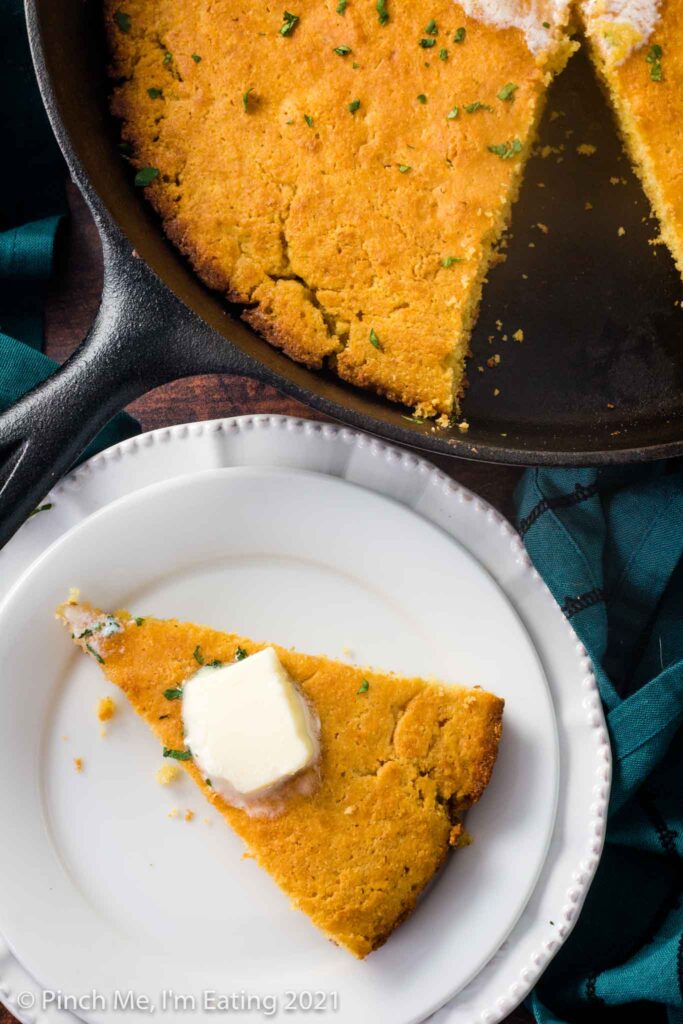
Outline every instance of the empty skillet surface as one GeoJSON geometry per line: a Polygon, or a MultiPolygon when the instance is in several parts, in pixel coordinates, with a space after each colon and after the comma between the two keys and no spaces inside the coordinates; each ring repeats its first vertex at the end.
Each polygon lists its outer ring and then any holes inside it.
{"type": "MultiPolygon", "coordinates": [[[[506,262],[491,270],[473,340],[469,376],[471,384],[462,408],[470,433],[408,422],[404,410],[344,384],[329,374],[312,372],[293,363],[228,314],[221,298],[203,287],[162,233],[157,219],[132,183],[133,169],[116,151],[117,127],[108,114],[100,6],[98,2],[26,0],[38,73],[59,139],[106,236],[109,218],[171,290],[205,322],[201,327],[226,338],[224,367],[217,356],[210,368],[248,372],[268,380],[316,408],[379,435],[441,453],[505,462],[580,464],[654,458],[683,451],[683,390],[681,386],[683,317],[681,282],[666,248],[649,244],[658,232],[656,222],[648,220],[649,206],[621,148],[613,120],[587,59],[580,52],[553,86],[541,132],[541,143],[561,151],[529,161],[521,196],[515,207],[506,262]],[[592,156],[579,156],[576,147],[584,142],[598,147],[592,156]],[[522,345],[511,338],[520,327],[525,334],[522,345]],[[486,361],[497,354],[501,363],[490,369],[486,361]]],[[[180,361],[175,376],[207,370],[200,355],[180,361]]]]}

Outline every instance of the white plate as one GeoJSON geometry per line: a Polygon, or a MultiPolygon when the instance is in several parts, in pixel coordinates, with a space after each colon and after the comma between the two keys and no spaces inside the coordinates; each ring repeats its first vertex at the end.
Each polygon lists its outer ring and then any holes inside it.
{"type": "MultiPolygon", "coordinates": [[[[288,992],[324,991],[338,1021],[406,1024],[422,1019],[460,990],[460,996],[438,1014],[445,1021],[495,1020],[515,1004],[570,928],[598,860],[609,778],[609,751],[589,663],[509,526],[497,514],[421,460],[349,431],[280,418],[260,417],[175,428],[128,441],[86,464],[55,490],[53,509],[28,523],[0,559],[16,571],[35,537],[77,525],[48,550],[14,588],[0,611],[0,744],[14,770],[0,778],[0,807],[14,840],[0,849],[0,924],[18,957],[44,985],[73,994],[100,992],[108,1006],[78,1010],[88,1021],[112,1020],[115,990],[131,990],[158,1005],[164,988],[201,999],[202,990],[276,997],[286,1019],[311,1019],[307,1011],[284,1013],[288,992]],[[126,605],[139,614],[177,615],[342,658],[347,645],[360,663],[480,683],[506,697],[505,734],[492,785],[467,822],[478,841],[452,859],[414,914],[382,949],[361,965],[323,939],[251,862],[241,860],[241,845],[187,783],[167,792],[153,781],[160,753],[144,724],[124,708],[102,740],[94,713],[96,698],[108,691],[95,665],[74,653],[52,616],[53,607],[73,584],[104,607],[126,605]],[[175,805],[197,812],[191,825],[166,816],[175,805]],[[505,957],[499,952],[523,911],[505,957]],[[316,469],[319,475],[283,470],[283,466],[316,469]],[[240,464],[281,468],[212,469],[240,464]],[[85,762],[84,774],[74,772],[75,755],[85,762]]],[[[180,1019],[188,1014],[166,1011],[162,1019],[180,1019]]]]}

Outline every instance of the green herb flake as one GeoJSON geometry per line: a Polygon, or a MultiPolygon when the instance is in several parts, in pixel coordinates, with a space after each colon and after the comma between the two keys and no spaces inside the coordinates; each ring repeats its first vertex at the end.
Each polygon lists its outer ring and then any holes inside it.
{"type": "Polygon", "coordinates": [[[377,0],[376,8],[380,25],[385,25],[389,19],[389,13],[387,9],[387,0],[377,0]]]}
{"type": "Polygon", "coordinates": [[[193,652],[193,657],[199,665],[204,665],[205,662],[199,645],[197,645],[193,652]]]}
{"type": "Polygon", "coordinates": [[[136,617],[134,621],[137,627],[141,627],[145,621],[144,618],[140,617],[136,617]]]}
{"type": "Polygon", "coordinates": [[[166,699],[170,700],[174,700],[181,699],[183,695],[183,692],[181,688],[170,688],[163,691],[163,695],[166,699]]]}
{"type": "Polygon", "coordinates": [[[223,663],[221,660],[217,659],[213,659],[212,661],[208,663],[208,667],[213,668],[217,668],[222,667],[223,663]]]}
{"type": "Polygon", "coordinates": [[[38,514],[45,511],[51,510],[53,507],[53,503],[44,503],[35,508],[28,516],[29,519],[38,514]]]}
{"type": "Polygon", "coordinates": [[[502,159],[510,159],[521,152],[522,148],[522,144],[518,137],[503,143],[490,145],[487,148],[487,150],[502,159]]]}
{"type": "Polygon", "coordinates": [[[516,90],[518,89],[518,85],[509,81],[501,88],[497,94],[497,98],[502,101],[510,101],[513,97],[516,90]]]}
{"type": "Polygon", "coordinates": [[[375,331],[374,328],[371,328],[369,334],[369,340],[373,347],[379,351],[383,351],[383,348],[375,331]]]}
{"type": "Polygon", "coordinates": [[[448,120],[453,120],[457,118],[459,114],[459,107],[456,105],[448,112],[446,116],[448,120]]]}
{"type": "Polygon", "coordinates": [[[360,99],[355,99],[348,104],[349,111],[353,114],[360,108],[361,104],[360,99]]]}
{"type": "Polygon", "coordinates": [[[547,21],[543,21],[541,26],[547,29],[548,29],[551,27],[549,22],[547,21]]]}
{"type": "Polygon", "coordinates": [[[442,259],[441,262],[442,267],[449,268],[455,264],[463,261],[462,257],[447,256],[442,259]]]}
{"type": "Polygon", "coordinates": [[[192,53],[191,55],[191,59],[196,63],[197,63],[201,62],[202,58],[201,56],[196,53],[192,53]]]}
{"type": "Polygon", "coordinates": [[[135,187],[148,187],[159,175],[159,169],[155,167],[142,167],[136,174],[134,180],[135,187]]]}
{"type": "Polygon", "coordinates": [[[427,102],[427,96],[424,94],[418,94],[416,98],[417,98],[418,102],[422,104],[426,104],[427,102]]]}
{"type": "Polygon", "coordinates": [[[242,96],[242,100],[244,112],[248,112],[249,107],[250,95],[254,92],[253,88],[249,88],[246,92],[244,92],[242,96]]]}
{"type": "Polygon", "coordinates": [[[118,28],[121,32],[126,34],[130,32],[131,24],[131,19],[130,15],[121,10],[118,10],[114,12],[113,18],[118,28]]]}
{"type": "Polygon", "coordinates": [[[289,36],[293,31],[300,20],[300,17],[287,11],[283,12],[283,23],[279,30],[279,34],[283,36],[289,36]]]}
{"type": "Polygon", "coordinates": [[[651,65],[650,70],[650,79],[655,82],[661,82],[663,79],[663,75],[662,66],[660,62],[656,62],[651,65]]]}
{"type": "Polygon", "coordinates": [[[314,124],[314,120],[312,116],[305,114],[304,119],[309,128],[312,128],[314,124]]]}
{"type": "Polygon", "coordinates": [[[398,169],[401,174],[407,173],[413,169],[410,165],[400,164],[402,165],[398,165],[398,169]]]}
{"type": "Polygon", "coordinates": [[[351,47],[345,44],[335,47],[333,52],[338,55],[344,57],[352,52],[351,47]]]}
{"type": "Polygon", "coordinates": [[[650,66],[650,80],[660,83],[663,79],[663,74],[661,60],[663,53],[661,45],[657,44],[652,44],[647,53],[645,59],[650,66]]]}
{"type": "Polygon", "coordinates": [[[423,424],[426,422],[425,419],[415,416],[402,415],[401,418],[409,422],[419,424],[423,424]]]}
{"type": "Polygon", "coordinates": [[[490,106],[479,101],[474,101],[474,102],[464,105],[464,109],[468,114],[472,114],[480,110],[482,110],[491,112],[492,108],[490,106]]]}
{"type": "Polygon", "coordinates": [[[445,62],[448,58],[448,50],[445,48],[441,48],[439,51],[439,59],[445,62]]]}
{"type": "Polygon", "coordinates": [[[436,40],[433,38],[422,38],[419,43],[420,47],[424,49],[428,49],[434,47],[436,44],[436,40]]]}
{"type": "Polygon", "coordinates": [[[164,720],[169,718],[171,716],[168,714],[163,714],[159,716],[158,715],[158,720],[164,720]]]}
{"type": "Polygon", "coordinates": [[[239,662],[247,658],[248,654],[246,650],[239,646],[237,646],[235,653],[234,660],[239,662]]]}
{"type": "Polygon", "coordinates": [[[454,35],[453,40],[456,44],[460,44],[464,42],[466,35],[466,29],[463,27],[459,27],[456,31],[454,35]]]}
{"type": "Polygon", "coordinates": [[[360,68],[360,64],[356,62],[353,62],[352,64],[352,68],[355,70],[359,69],[360,68]]]}
{"type": "Polygon", "coordinates": [[[426,35],[431,35],[436,36],[438,33],[438,29],[436,21],[432,18],[428,23],[424,30],[426,35]]]}
{"type": "Polygon", "coordinates": [[[191,752],[189,749],[185,750],[179,750],[166,747],[163,747],[163,757],[170,758],[181,761],[186,761],[191,759],[191,752]]]}
{"type": "Polygon", "coordinates": [[[162,97],[163,93],[161,89],[155,87],[151,87],[146,91],[151,99],[158,99],[162,97]]]}
{"type": "Polygon", "coordinates": [[[341,15],[344,14],[347,7],[348,0],[339,0],[336,8],[336,12],[341,15]]]}
{"type": "Polygon", "coordinates": [[[105,664],[104,660],[99,653],[90,643],[86,643],[86,649],[89,651],[99,664],[105,664]]]}
{"type": "Polygon", "coordinates": [[[213,788],[212,781],[208,777],[203,780],[208,787],[213,788]]]}
{"type": "Polygon", "coordinates": [[[162,62],[164,66],[168,66],[172,62],[173,56],[171,52],[167,51],[164,55],[162,62]]]}
{"type": "Polygon", "coordinates": [[[357,691],[357,694],[363,694],[368,692],[369,688],[369,684],[368,680],[364,678],[362,681],[360,686],[357,691]]]}

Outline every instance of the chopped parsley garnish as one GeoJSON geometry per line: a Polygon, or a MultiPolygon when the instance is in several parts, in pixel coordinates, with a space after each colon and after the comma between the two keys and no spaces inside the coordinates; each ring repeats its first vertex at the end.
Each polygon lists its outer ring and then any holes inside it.
{"type": "Polygon", "coordinates": [[[305,114],[304,119],[309,128],[312,128],[314,124],[314,120],[312,116],[305,114]]]}
{"type": "Polygon", "coordinates": [[[389,18],[389,14],[387,8],[387,0],[377,0],[376,9],[378,14],[378,18],[380,25],[384,25],[388,22],[389,18]]]}
{"type": "Polygon", "coordinates": [[[181,688],[170,688],[163,691],[164,697],[169,700],[176,700],[182,698],[183,692],[181,688]]]}
{"type": "Polygon", "coordinates": [[[459,107],[456,105],[448,112],[446,116],[448,120],[453,120],[457,118],[459,113],[459,107]]]}
{"type": "Polygon", "coordinates": [[[144,618],[140,617],[136,617],[134,621],[135,621],[136,626],[141,627],[145,621],[144,618]]]}
{"type": "Polygon", "coordinates": [[[361,683],[360,687],[357,691],[357,694],[363,694],[369,691],[369,684],[368,680],[364,678],[361,683]]]}
{"type": "Polygon", "coordinates": [[[442,259],[441,262],[442,267],[447,268],[451,267],[453,264],[457,263],[462,262],[463,258],[459,257],[447,256],[442,259]]]}
{"type": "Polygon", "coordinates": [[[508,101],[512,99],[514,94],[518,87],[518,85],[509,81],[501,88],[497,94],[497,98],[502,101],[508,101]]]}
{"type": "Polygon", "coordinates": [[[156,99],[161,98],[163,94],[161,89],[155,87],[151,87],[146,91],[151,99],[156,99]]]}
{"type": "Polygon", "coordinates": [[[422,418],[415,416],[402,415],[401,418],[410,422],[420,424],[424,424],[426,421],[422,418]]]}
{"type": "Polygon", "coordinates": [[[375,328],[371,328],[369,334],[369,340],[372,345],[379,351],[384,351],[378,337],[374,329],[375,328]]]}
{"type": "Polygon", "coordinates": [[[193,657],[199,665],[204,665],[205,662],[199,645],[197,645],[193,652],[193,657]]]}
{"type": "Polygon", "coordinates": [[[474,102],[464,105],[464,109],[468,114],[472,114],[480,110],[491,111],[492,108],[490,106],[479,101],[474,101],[474,102]]]}
{"type": "Polygon", "coordinates": [[[117,10],[113,15],[115,23],[122,33],[129,33],[131,26],[131,16],[121,10],[117,10]]]}
{"type": "Polygon", "coordinates": [[[163,714],[159,716],[158,715],[158,720],[164,720],[169,718],[171,716],[168,714],[163,714]]]}
{"type": "Polygon", "coordinates": [[[348,110],[353,114],[360,108],[361,104],[360,99],[355,99],[348,104],[348,110]]]}
{"type": "Polygon", "coordinates": [[[205,784],[211,788],[213,788],[211,780],[208,777],[204,779],[205,783],[205,784]]]}
{"type": "Polygon", "coordinates": [[[412,167],[409,165],[402,164],[398,166],[399,172],[403,174],[408,172],[412,170],[412,167]]]}
{"type": "Polygon", "coordinates": [[[439,59],[445,62],[448,58],[448,50],[445,48],[441,48],[439,51],[439,59]]]}
{"type": "Polygon", "coordinates": [[[163,65],[166,66],[170,64],[172,62],[173,56],[171,52],[167,51],[164,56],[163,61],[163,65]]]}
{"type": "Polygon", "coordinates": [[[31,518],[36,515],[44,511],[50,510],[54,507],[52,503],[44,503],[35,508],[29,515],[28,518],[31,518]]]}
{"type": "Polygon", "coordinates": [[[550,23],[547,21],[543,21],[541,26],[547,29],[550,28],[550,23]]]}
{"type": "Polygon", "coordinates": [[[459,27],[456,31],[453,38],[453,41],[458,44],[464,42],[466,35],[466,29],[463,27],[459,27]]]}
{"type": "Polygon", "coordinates": [[[248,655],[246,650],[238,646],[235,652],[235,661],[240,661],[245,659],[248,655]]]}
{"type": "Polygon", "coordinates": [[[498,156],[502,159],[510,159],[521,152],[522,148],[522,144],[518,137],[503,143],[491,145],[487,147],[488,151],[498,156]]]}
{"type": "Polygon", "coordinates": [[[661,59],[663,55],[663,51],[661,45],[657,44],[652,44],[649,49],[645,58],[646,62],[650,65],[650,77],[652,81],[661,82],[663,78],[661,59]]]}
{"type": "Polygon", "coordinates": [[[159,175],[159,169],[155,167],[144,167],[137,172],[134,179],[134,184],[138,187],[145,187],[151,184],[159,175]]]}
{"type": "Polygon", "coordinates": [[[245,112],[248,112],[249,106],[250,94],[254,91],[253,88],[249,88],[244,94],[243,92],[242,98],[243,108],[245,112]]]}
{"type": "Polygon", "coordinates": [[[170,758],[181,761],[185,761],[190,759],[192,755],[190,750],[180,750],[164,747],[163,748],[163,757],[170,758]]]}
{"type": "Polygon", "coordinates": [[[348,0],[339,0],[336,8],[336,12],[341,15],[344,14],[347,6],[348,0]]]}
{"type": "Polygon", "coordinates": [[[78,635],[77,639],[83,639],[93,635],[94,630],[90,628],[86,628],[83,632],[78,635]]]}
{"type": "Polygon", "coordinates": [[[300,17],[287,11],[285,11],[283,15],[283,23],[279,30],[279,34],[283,36],[287,36],[291,34],[300,20],[300,17]]]}
{"type": "Polygon", "coordinates": [[[217,659],[213,659],[212,661],[208,663],[208,667],[215,668],[222,667],[223,663],[221,660],[217,659]]]}
{"type": "Polygon", "coordinates": [[[427,96],[424,94],[418,94],[417,97],[418,102],[422,104],[426,104],[427,102],[427,96]]]}
{"type": "Polygon", "coordinates": [[[194,62],[197,63],[201,62],[202,58],[201,56],[196,53],[192,53],[191,57],[194,62]]]}
{"type": "Polygon", "coordinates": [[[334,48],[334,53],[342,57],[347,55],[352,52],[351,47],[345,44],[343,44],[334,48]]]}
{"type": "Polygon", "coordinates": [[[99,664],[105,664],[104,660],[99,653],[90,643],[86,643],[86,648],[93,656],[99,664]]]}
{"type": "Polygon", "coordinates": [[[428,23],[424,30],[425,34],[430,35],[436,36],[438,33],[437,22],[432,18],[428,23]]]}
{"type": "Polygon", "coordinates": [[[433,38],[422,38],[419,43],[420,47],[426,49],[434,47],[436,44],[436,40],[433,38]]]}
{"type": "Polygon", "coordinates": [[[354,62],[352,63],[352,67],[355,71],[355,69],[359,69],[360,65],[356,62],[354,62]]]}

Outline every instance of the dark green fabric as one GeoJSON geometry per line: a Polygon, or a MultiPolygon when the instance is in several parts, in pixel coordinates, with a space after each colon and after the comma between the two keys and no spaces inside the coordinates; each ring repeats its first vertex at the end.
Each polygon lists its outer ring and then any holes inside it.
{"type": "MultiPolygon", "coordinates": [[[[43,355],[43,309],[47,285],[52,274],[57,236],[67,211],[64,186],[68,172],[53,136],[38,93],[30,58],[21,0],[0,0],[0,124],[4,144],[0,161],[0,409],[6,408],[22,394],[49,376],[58,365],[43,355]]],[[[88,449],[86,456],[138,431],[140,426],[130,417],[123,413],[112,420],[88,449]]]]}
{"type": "Polygon", "coordinates": [[[531,557],[593,659],[608,724],[614,760],[614,774],[605,851],[579,923],[529,999],[538,1024],[628,1021],[683,1023],[683,461],[620,469],[528,470],[516,495],[519,528],[531,557]]]}

